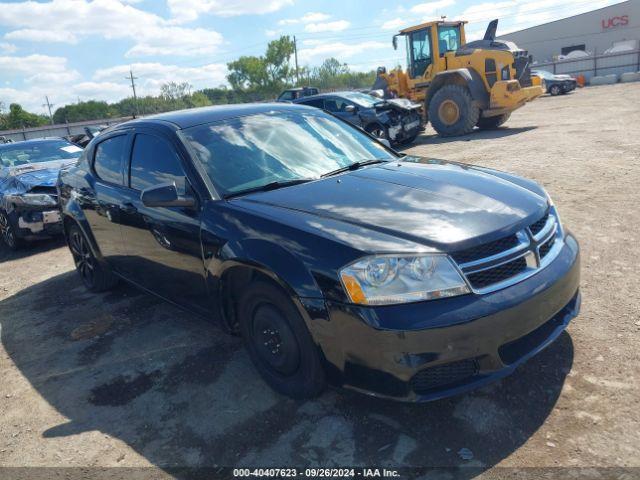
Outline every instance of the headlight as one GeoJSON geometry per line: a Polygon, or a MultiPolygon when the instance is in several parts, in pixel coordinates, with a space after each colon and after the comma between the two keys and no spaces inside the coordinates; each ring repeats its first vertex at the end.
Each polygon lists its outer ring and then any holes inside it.
{"type": "Polygon", "coordinates": [[[447,255],[439,254],[429,254],[427,255],[379,255],[367,257],[347,266],[340,271],[341,282],[351,301],[356,304],[383,305],[405,303],[461,295],[471,291],[447,255]]]}
{"type": "Polygon", "coordinates": [[[6,195],[6,199],[7,201],[16,205],[48,206],[56,206],[57,204],[56,199],[50,195],[44,194],[24,193],[26,194],[22,194],[6,195]]]}

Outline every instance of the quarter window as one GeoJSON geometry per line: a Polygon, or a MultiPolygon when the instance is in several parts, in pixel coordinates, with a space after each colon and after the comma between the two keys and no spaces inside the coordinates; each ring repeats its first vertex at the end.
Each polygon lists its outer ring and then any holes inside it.
{"type": "Polygon", "coordinates": [[[176,152],[166,141],[151,135],[139,134],[135,136],[130,169],[130,187],[139,191],[159,184],[175,182],[179,194],[185,194],[185,175],[176,152]]]}
{"type": "Polygon", "coordinates": [[[98,177],[103,180],[112,183],[123,185],[122,167],[125,148],[127,143],[127,135],[120,135],[105,140],[97,145],[94,160],[94,169],[98,177]]]}

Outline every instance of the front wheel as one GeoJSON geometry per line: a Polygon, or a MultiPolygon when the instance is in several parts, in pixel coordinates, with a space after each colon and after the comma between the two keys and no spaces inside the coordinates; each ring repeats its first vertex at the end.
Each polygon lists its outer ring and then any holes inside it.
{"type": "Polygon", "coordinates": [[[277,392],[293,398],[312,398],[321,393],[326,387],[326,381],[318,349],[297,309],[290,299],[279,288],[265,281],[259,281],[250,285],[243,294],[239,301],[240,329],[251,359],[257,369],[266,382],[277,392]]]}
{"type": "Polygon", "coordinates": [[[555,96],[559,95],[561,92],[562,94],[561,89],[558,85],[552,85],[549,90],[550,95],[555,96]]]}
{"type": "Polygon", "coordinates": [[[479,108],[472,98],[467,88],[459,85],[446,85],[439,89],[433,96],[428,107],[428,116],[433,127],[439,135],[444,137],[464,135],[470,133],[478,121],[480,113],[479,108]]]}
{"type": "Polygon", "coordinates": [[[386,130],[382,125],[378,124],[374,124],[367,127],[366,130],[369,134],[378,139],[387,139],[388,135],[386,130]]]}
{"type": "Polygon", "coordinates": [[[8,215],[4,210],[0,210],[0,236],[5,245],[11,250],[15,251],[21,247],[23,243],[22,239],[17,236],[15,229],[8,215]]]}
{"type": "Polygon", "coordinates": [[[107,267],[98,261],[93,253],[88,241],[79,226],[74,224],[68,228],[68,244],[77,270],[86,288],[93,292],[99,292],[108,290],[117,284],[117,277],[110,272],[107,267]]]}
{"type": "Polygon", "coordinates": [[[484,130],[489,130],[498,128],[506,122],[510,116],[510,112],[505,114],[491,117],[483,117],[479,118],[477,125],[479,129],[484,130]]]}

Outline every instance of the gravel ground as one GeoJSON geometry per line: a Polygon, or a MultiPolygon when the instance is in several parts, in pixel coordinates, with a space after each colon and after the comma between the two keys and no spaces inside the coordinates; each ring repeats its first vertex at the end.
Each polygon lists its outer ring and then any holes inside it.
{"type": "MultiPolygon", "coordinates": [[[[153,466],[160,470],[145,470],[152,477],[178,466],[253,465],[257,466],[356,465],[382,466],[476,467],[454,471],[462,477],[499,475],[503,467],[640,467],[640,328],[638,274],[640,154],[640,84],[592,87],[562,97],[544,97],[516,112],[503,130],[476,133],[456,139],[438,139],[430,129],[406,152],[499,168],[532,178],[545,185],[559,207],[564,223],[581,241],[583,259],[582,312],[558,341],[503,381],[467,395],[421,405],[399,404],[332,389],[316,401],[297,402],[275,395],[256,374],[238,339],[224,335],[217,327],[125,285],[105,295],[87,294],[74,273],[70,255],[62,242],[39,243],[15,255],[0,249],[0,466],[119,467],[153,466]]],[[[452,470],[443,470],[437,478],[450,478],[452,470]]]]}

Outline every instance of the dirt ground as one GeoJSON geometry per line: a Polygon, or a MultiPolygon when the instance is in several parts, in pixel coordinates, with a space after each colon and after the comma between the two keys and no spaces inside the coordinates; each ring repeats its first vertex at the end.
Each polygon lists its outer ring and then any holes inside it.
{"type": "MultiPolygon", "coordinates": [[[[498,168],[533,178],[545,186],[560,209],[564,224],[575,233],[582,245],[582,311],[559,340],[502,382],[466,395],[426,404],[399,404],[332,389],[316,401],[296,402],[276,395],[259,379],[238,339],[224,335],[217,327],[125,285],[104,295],[87,294],[74,272],[71,258],[63,242],[42,242],[14,255],[0,249],[0,466],[155,467],[152,476],[183,466],[377,466],[476,467],[454,471],[461,476],[500,476],[503,467],[639,467],[628,474],[640,476],[640,272],[638,268],[640,229],[640,83],[587,88],[562,97],[544,97],[516,112],[503,130],[476,133],[456,139],[439,139],[430,128],[407,152],[498,168]]],[[[444,470],[434,478],[451,478],[452,470],[444,470]]]]}

